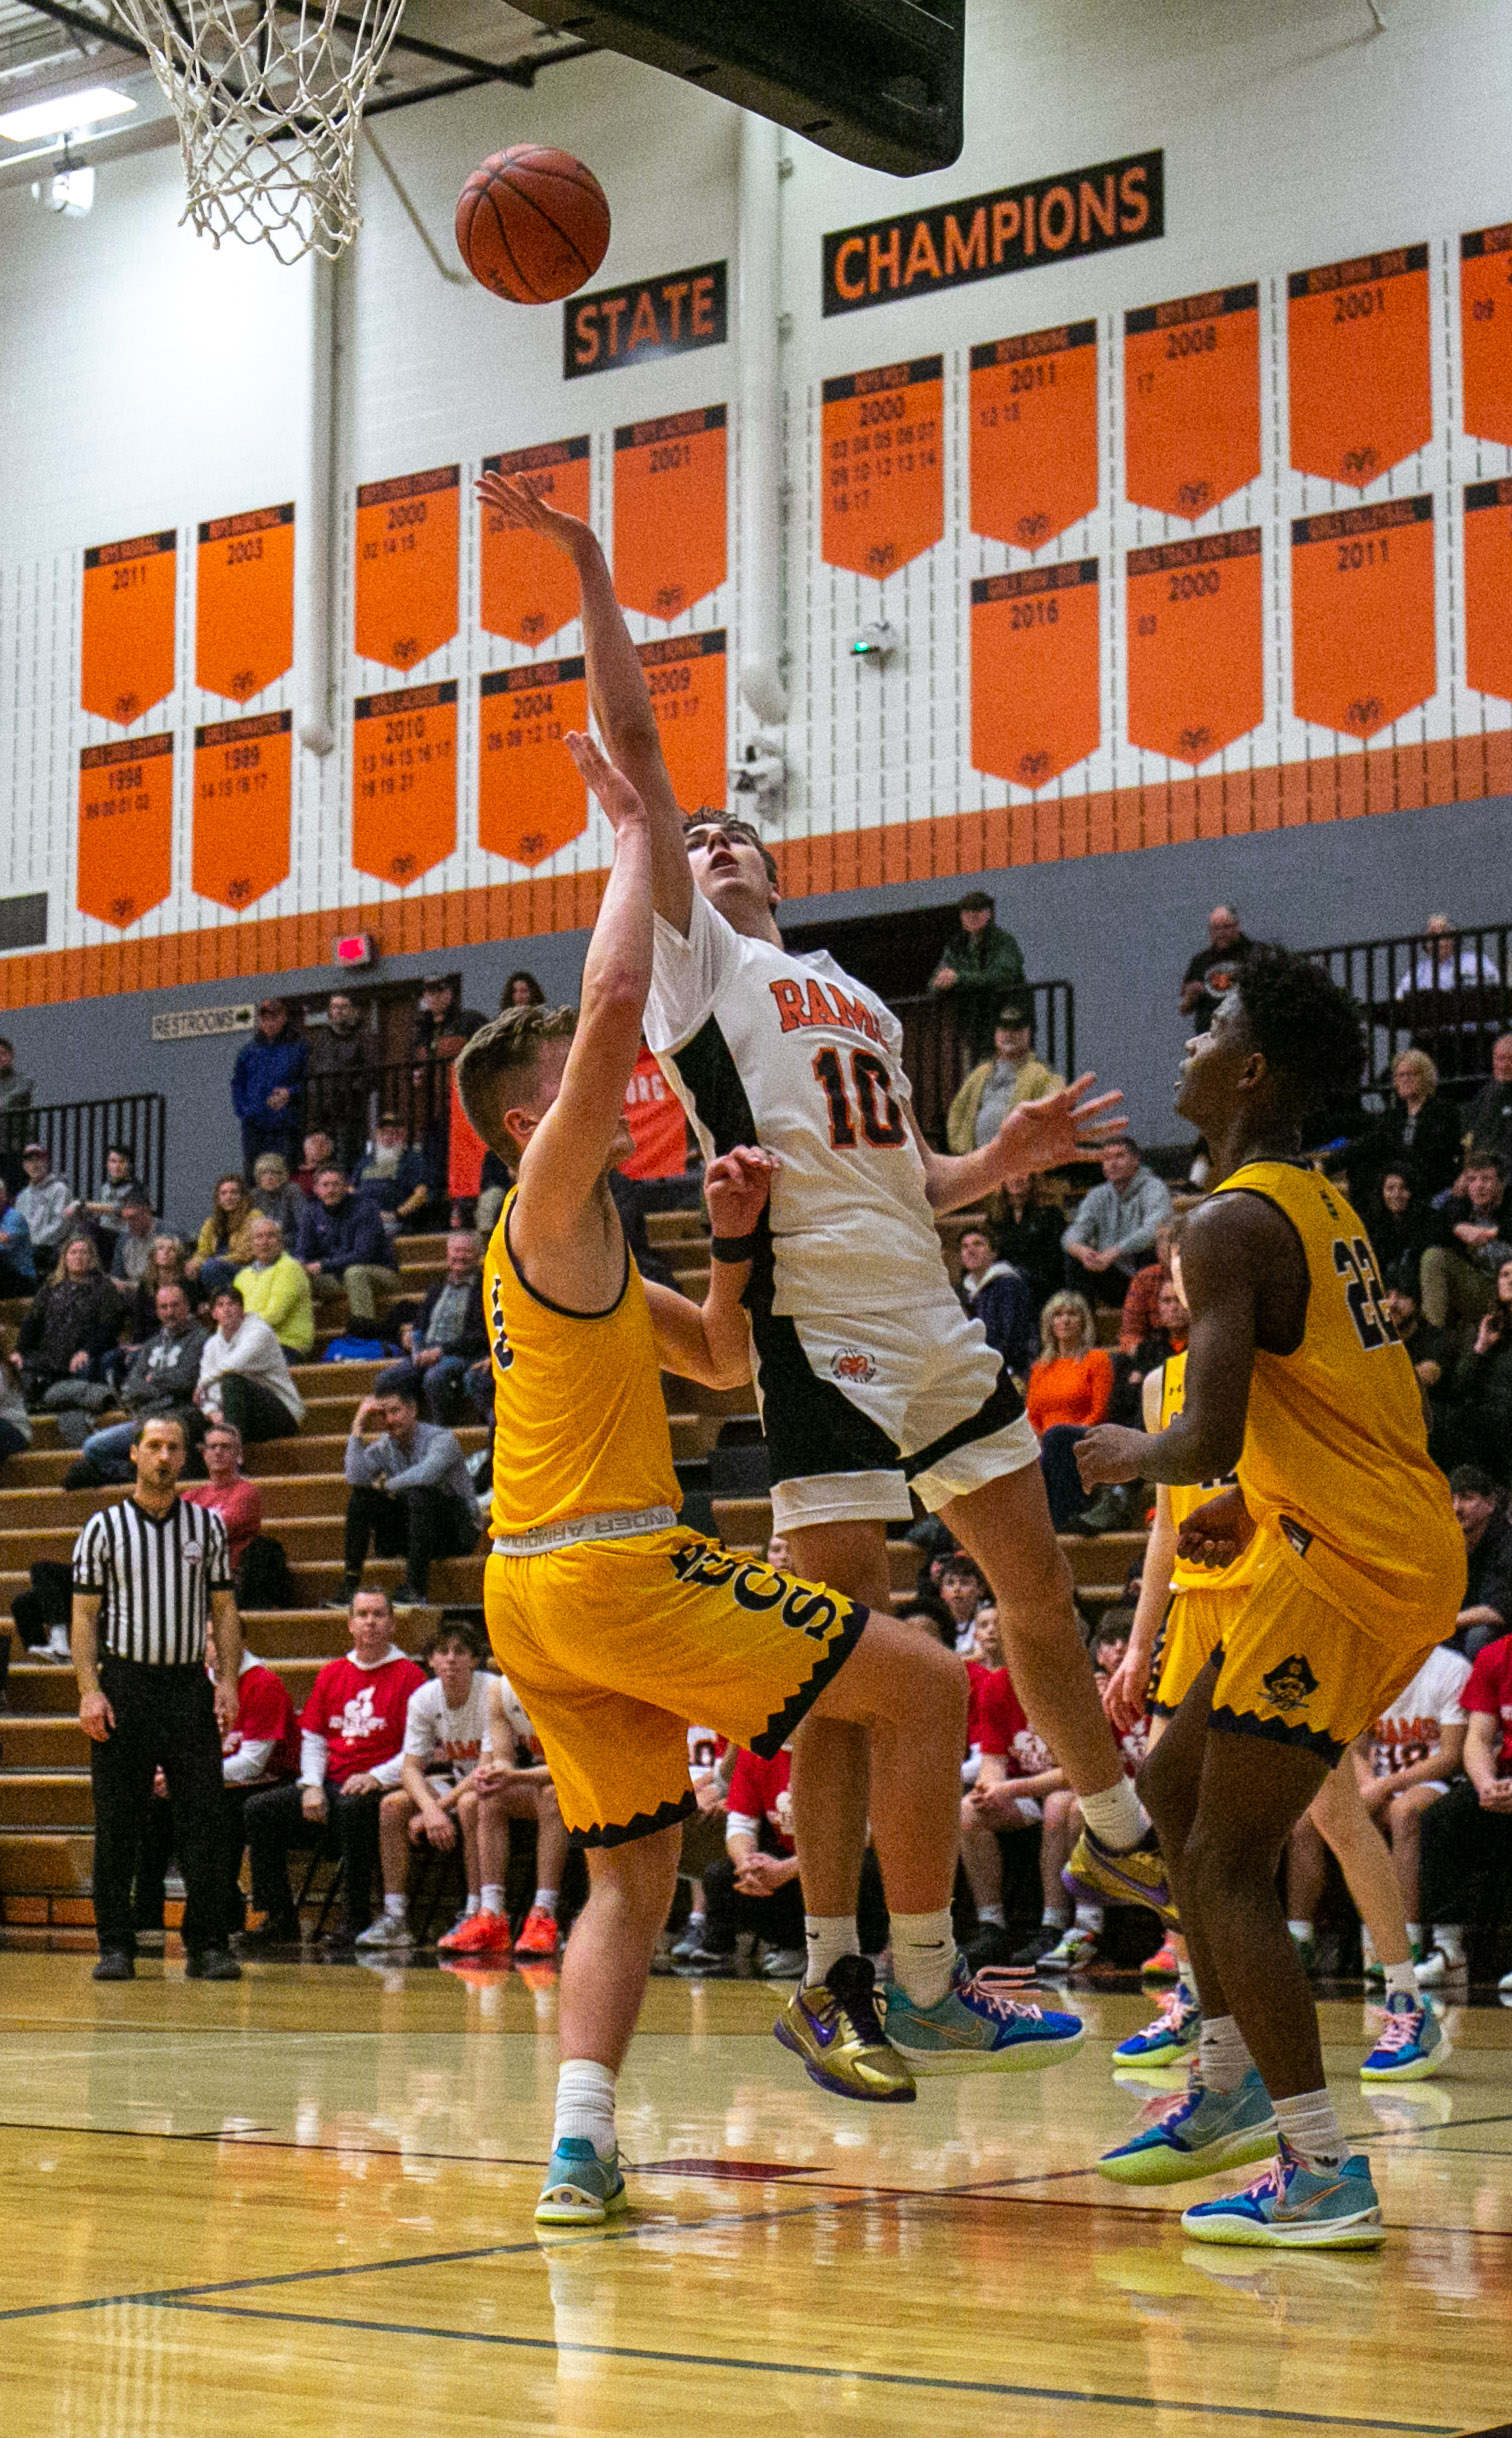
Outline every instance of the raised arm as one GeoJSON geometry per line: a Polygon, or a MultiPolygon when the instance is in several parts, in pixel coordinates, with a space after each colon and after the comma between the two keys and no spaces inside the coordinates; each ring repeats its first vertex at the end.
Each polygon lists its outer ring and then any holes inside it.
{"type": "Polygon", "coordinates": [[[708,1165],[703,1184],[711,1222],[713,1252],[709,1291],[701,1308],[671,1289],[649,1281],[644,1282],[662,1368],[716,1389],[741,1386],[750,1378],[749,1327],[741,1298],[750,1275],[753,1231],[766,1202],[776,1162],[771,1154],[740,1146],[708,1165]]]}
{"type": "Polygon", "coordinates": [[[1115,1091],[1091,1097],[1096,1078],[1089,1071],[1058,1092],[1011,1109],[991,1142],[964,1155],[939,1154],[925,1145],[914,1123],[914,1134],[924,1166],[926,1194],[931,1208],[940,1213],[974,1206],[1007,1180],[1060,1166],[1084,1154],[1098,1151],[1125,1131],[1127,1119],[1112,1114],[1123,1096],[1115,1091]]]}
{"type": "Polygon", "coordinates": [[[579,581],[590,709],[611,761],[633,785],[647,811],[651,837],[653,902],[655,910],[686,936],[689,926],[693,885],[684,842],[682,817],[664,759],[644,673],[613,589],[612,577],[597,537],[586,523],[552,508],[524,482],[487,472],[478,479],[478,492],[485,503],[515,526],[528,529],[559,548],[571,560],[579,581]]]}

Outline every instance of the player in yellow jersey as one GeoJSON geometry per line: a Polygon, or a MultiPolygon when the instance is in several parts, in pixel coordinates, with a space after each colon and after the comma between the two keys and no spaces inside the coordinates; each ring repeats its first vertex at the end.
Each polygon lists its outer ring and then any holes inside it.
{"type": "Polygon", "coordinates": [[[540,1737],[569,1836],[587,1849],[591,1891],[563,1956],[559,2011],[562,2052],[552,2159],[536,2216],[546,2223],[597,2223],[625,2203],[614,2129],[614,2089],[675,1883],[683,1820],[697,1808],[688,1775],[687,1728],[695,1720],[770,1756],[812,1710],[864,1726],[871,1736],[876,1830],[900,1991],[884,2038],[866,1958],[843,1958],[827,1987],[803,1991],[784,2012],[780,2035],[824,2086],[862,2099],[911,2100],[914,2073],[1039,2065],[1080,2045],[1077,2019],[1020,2005],[970,1981],[949,1937],[967,1687],[959,1661],[892,1618],[761,1562],[744,1562],[676,1523],[679,1495],[659,1374],[663,1368],[724,1388],[749,1376],[742,1303],[774,1163],[763,1151],[735,1147],[704,1172],[713,1235],[711,1288],[702,1308],[638,1276],[606,1180],[632,1147],[622,1106],[637,1054],[652,962],[651,840],[640,797],[586,737],[567,743],[616,830],[613,864],[585,963],[581,1010],[512,1009],[479,1031],[458,1060],[458,1093],[471,1124],[518,1173],[488,1251],[483,1285],[496,1389],[493,1548],[485,1573],[485,1611],[495,1652],[540,1737]]]}
{"type": "Polygon", "coordinates": [[[1348,1746],[1452,1628],[1465,1582],[1465,1559],[1444,1480],[1429,1459],[1418,1383],[1388,1317],[1367,1234],[1338,1189],[1299,1162],[1303,1121],[1312,1107],[1357,1088],[1363,1053],[1354,1008],[1319,965],[1276,947],[1251,957],[1207,1032],[1190,1042],[1175,1107],[1206,1138],[1218,1187],[1187,1222],[1181,1247],[1191,1320],[1183,1409],[1158,1436],[1102,1425],[1077,1450],[1084,1480],[1204,1484],[1237,1472],[1239,1488],[1187,1519],[1186,1552],[1229,1554],[1243,1541],[1242,1506],[1269,1548],[1255,1581],[1141,1772],[1141,1791],[1157,1825],[1194,1965],[1204,2024],[1191,2090],[1155,2132],[1171,2182],[1239,2161],[1275,2129],[1275,2164],[1248,2190],[1183,2214],[1190,2235],[1230,2243],[1364,2247],[1384,2238],[1369,2162],[1349,2149],[1326,2089],[1315,2008],[1275,1890],[1284,1842],[1348,1746]]]}

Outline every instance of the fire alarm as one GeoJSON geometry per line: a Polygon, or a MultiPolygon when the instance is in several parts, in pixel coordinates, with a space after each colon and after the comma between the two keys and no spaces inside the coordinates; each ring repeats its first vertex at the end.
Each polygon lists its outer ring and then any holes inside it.
{"type": "Polygon", "coordinates": [[[367,967],[375,961],[378,952],[373,937],[364,932],[337,938],[333,943],[333,957],[336,965],[349,969],[367,967]]]}

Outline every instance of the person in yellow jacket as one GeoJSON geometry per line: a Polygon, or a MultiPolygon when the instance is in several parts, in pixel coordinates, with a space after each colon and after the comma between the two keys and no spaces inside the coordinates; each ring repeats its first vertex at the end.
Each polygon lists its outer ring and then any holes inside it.
{"type": "Polygon", "coordinates": [[[1005,1001],[999,1010],[993,1038],[994,1057],[971,1069],[954,1098],[947,1116],[947,1145],[959,1157],[970,1153],[994,1136],[1004,1117],[1023,1102],[1042,1099],[1064,1089],[1064,1078],[1047,1067],[1034,1053],[1034,1019],[1032,1003],[1027,997],[1005,1001]]]}
{"type": "Polygon", "coordinates": [[[313,1352],[315,1331],[310,1280],[302,1265],[284,1248],[281,1228],[276,1221],[259,1212],[250,1222],[251,1262],[237,1272],[235,1283],[243,1297],[246,1311],[264,1319],[286,1352],[295,1359],[308,1360],[313,1352]]]}

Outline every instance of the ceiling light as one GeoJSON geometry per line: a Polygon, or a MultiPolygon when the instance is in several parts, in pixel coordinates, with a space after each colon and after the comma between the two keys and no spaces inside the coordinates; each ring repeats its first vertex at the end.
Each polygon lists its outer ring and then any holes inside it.
{"type": "Polygon", "coordinates": [[[75,130],[134,111],[138,105],[126,95],[109,88],[88,88],[12,111],[0,117],[0,136],[17,143],[75,130]]]}

